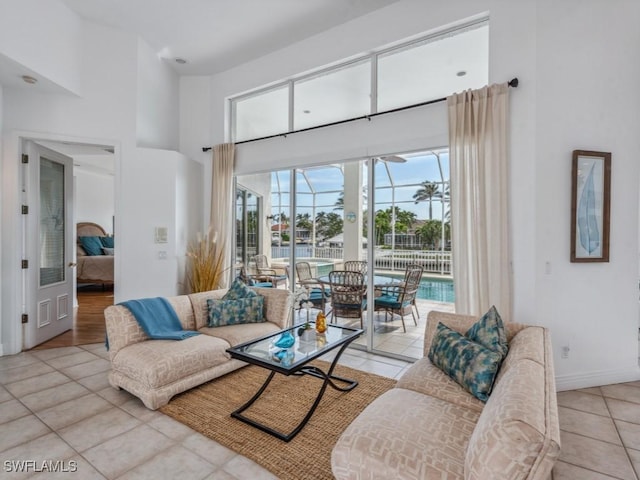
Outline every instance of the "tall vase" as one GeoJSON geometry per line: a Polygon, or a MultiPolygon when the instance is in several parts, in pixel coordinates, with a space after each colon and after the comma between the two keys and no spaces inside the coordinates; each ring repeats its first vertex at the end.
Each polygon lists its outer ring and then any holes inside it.
{"type": "Polygon", "coordinates": [[[323,312],[319,312],[316,318],[316,331],[321,334],[325,332],[327,327],[326,326],[326,317],[324,313],[323,312]]]}

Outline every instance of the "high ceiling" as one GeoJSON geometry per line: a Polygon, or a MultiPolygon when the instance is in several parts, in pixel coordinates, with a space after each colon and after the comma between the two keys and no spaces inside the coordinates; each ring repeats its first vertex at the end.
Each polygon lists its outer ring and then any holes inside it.
{"type": "Polygon", "coordinates": [[[398,0],[61,0],[72,10],[87,20],[138,34],[175,68],[180,74],[199,75],[208,75],[224,71],[297,42],[355,18],[393,3],[398,0]],[[175,57],[187,60],[186,64],[175,63],[175,57]]]}

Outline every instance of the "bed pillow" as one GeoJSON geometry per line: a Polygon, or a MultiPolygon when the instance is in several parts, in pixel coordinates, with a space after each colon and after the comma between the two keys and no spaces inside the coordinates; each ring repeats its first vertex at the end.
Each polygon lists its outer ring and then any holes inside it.
{"type": "Polygon", "coordinates": [[[82,247],[88,256],[96,256],[103,254],[102,250],[103,246],[99,236],[81,236],[78,237],[82,247]]]}
{"type": "Polygon", "coordinates": [[[503,358],[501,354],[472,341],[461,334],[449,328],[443,324],[439,323],[428,354],[430,361],[479,400],[487,402],[503,358]]]}
{"type": "Polygon", "coordinates": [[[113,256],[114,254],[114,248],[110,248],[104,247],[102,249],[104,253],[104,255],[108,255],[113,256]]]}
{"type": "Polygon", "coordinates": [[[102,236],[104,237],[100,237],[101,242],[103,247],[114,249],[114,237],[110,236],[102,236]]]}

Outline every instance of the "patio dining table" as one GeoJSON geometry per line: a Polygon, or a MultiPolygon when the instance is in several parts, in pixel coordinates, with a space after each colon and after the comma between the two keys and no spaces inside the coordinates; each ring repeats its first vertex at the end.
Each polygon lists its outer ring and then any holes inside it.
{"type": "MultiPolygon", "coordinates": [[[[401,280],[389,276],[379,275],[374,275],[373,280],[374,287],[378,288],[382,288],[400,284],[401,280]]],[[[328,285],[330,284],[329,275],[321,276],[314,279],[319,283],[328,285]]],[[[368,279],[365,275],[365,281],[368,279]]]]}

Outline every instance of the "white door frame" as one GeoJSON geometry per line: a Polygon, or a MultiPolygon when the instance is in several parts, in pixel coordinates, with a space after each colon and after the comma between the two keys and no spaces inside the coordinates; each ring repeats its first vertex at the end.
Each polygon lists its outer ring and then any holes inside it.
{"type": "MultiPolygon", "coordinates": [[[[23,232],[21,208],[22,197],[21,186],[21,156],[25,140],[60,142],[113,147],[115,171],[114,182],[116,229],[120,232],[119,221],[121,182],[120,178],[121,166],[121,141],[112,139],[82,137],[26,131],[12,131],[4,135],[3,141],[2,170],[2,208],[1,212],[2,226],[0,240],[0,257],[2,268],[0,279],[0,355],[9,355],[19,353],[23,348],[24,333],[21,318],[22,313],[26,311],[25,297],[26,287],[23,280],[21,262],[24,249],[23,239],[27,232],[23,232]]],[[[119,260],[122,255],[115,255],[114,285],[116,289],[119,282],[119,260]]]]}

